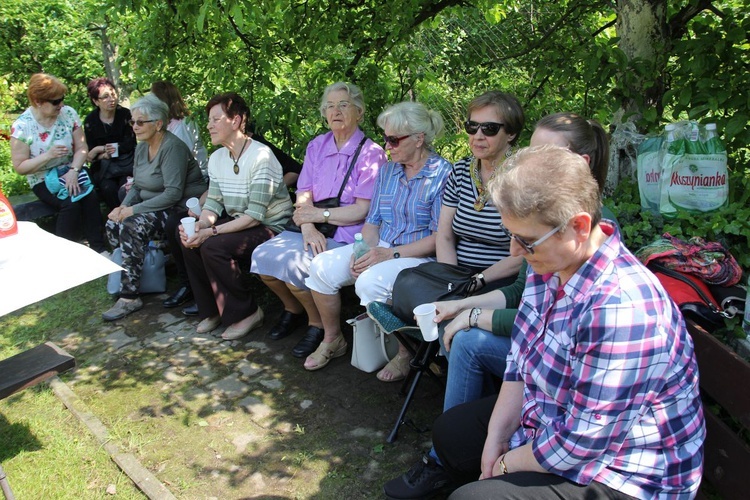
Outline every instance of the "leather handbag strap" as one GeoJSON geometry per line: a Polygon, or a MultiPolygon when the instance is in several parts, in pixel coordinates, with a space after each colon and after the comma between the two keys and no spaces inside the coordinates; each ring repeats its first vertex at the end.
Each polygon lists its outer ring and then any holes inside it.
{"type": "Polygon", "coordinates": [[[338,193],[337,198],[339,202],[346,184],[350,176],[362,148],[367,139],[367,136],[364,136],[357,148],[354,155],[347,172],[345,176],[340,189],[338,193]]]}

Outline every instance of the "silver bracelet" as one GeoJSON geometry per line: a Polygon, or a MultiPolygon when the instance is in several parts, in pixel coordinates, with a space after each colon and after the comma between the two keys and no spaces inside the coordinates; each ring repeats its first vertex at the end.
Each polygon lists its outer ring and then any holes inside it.
{"type": "Polygon", "coordinates": [[[469,323],[470,327],[477,327],[478,325],[479,316],[480,316],[482,312],[482,308],[472,308],[470,315],[470,318],[469,323]]]}

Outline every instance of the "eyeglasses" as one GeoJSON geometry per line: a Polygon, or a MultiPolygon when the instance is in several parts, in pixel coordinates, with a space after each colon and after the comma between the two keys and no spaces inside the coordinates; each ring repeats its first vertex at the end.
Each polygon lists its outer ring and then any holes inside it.
{"type": "Polygon", "coordinates": [[[325,110],[328,111],[332,110],[335,108],[342,111],[346,111],[351,104],[350,101],[340,101],[336,103],[331,102],[327,102],[325,106],[325,110]]]}
{"type": "Polygon", "coordinates": [[[140,127],[144,125],[146,123],[151,123],[156,121],[158,120],[129,120],[128,122],[130,125],[132,127],[136,125],[140,127]]]}
{"type": "Polygon", "coordinates": [[[48,102],[54,106],[56,106],[60,104],[64,101],[65,97],[64,95],[63,97],[56,99],[51,99],[46,101],[48,102]]]}
{"type": "Polygon", "coordinates": [[[99,94],[98,100],[104,100],[115,99],[117,98],[116,94],[103,93],[105,94],[99,94]]]}
{"type": "Polygon", "coordinates": [[[533,256],[534,252],[534,248],[540,245],[555,234],[567,226],[568,222],[565,223],[551,230],[532,243],[528,243],[523,239],[513,234],[500,222],[499,227],[501,230],[508,238],[513,239],[528,253],[533,256]]]}
{"type": "Polygon", "coordinates": [[[489,122],[485,122],[481,123],[470,120],[466,120],[464,124],[465,131],[470,135],[475,135],[480,128],[485,136],[491,137],[497,135],[501,129],[505,127],[505,123],[489,122]]]}
{"type": "Polygon", "coordinates": [[[401,141],[412,136],[414,134],[410,134],[409,135],[399,136],[401,137],[392,136],[383,135],[384,142],[394,148],[398,147],[401,141]]]}

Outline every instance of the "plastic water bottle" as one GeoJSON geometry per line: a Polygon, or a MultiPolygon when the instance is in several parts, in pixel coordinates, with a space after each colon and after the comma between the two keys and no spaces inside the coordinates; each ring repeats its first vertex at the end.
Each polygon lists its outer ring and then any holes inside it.
{"type": "Polygon", "coordinates": [[[361,233],[356,233],[354,239],[355,239],[353,247],[353,252],[355,261],[360,258],[367,253],[371,248],[364,242],[363,237],[361,233]]]}
{"type": "Polygon", "coordinates": [[[747,337],[750,338],[750,283],[748,283],[747,290],[746,300],[742,326],[743,326],[743,330],[747,337]]]}

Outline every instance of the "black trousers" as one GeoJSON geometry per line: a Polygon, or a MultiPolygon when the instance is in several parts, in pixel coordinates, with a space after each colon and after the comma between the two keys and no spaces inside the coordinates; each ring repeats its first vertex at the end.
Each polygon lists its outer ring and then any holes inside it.
{"type": "Polygon", "coordinates": [[[177,269],[179,281],[179,287],[190,287],[189,279],[182,250],[182,244],[179,235],[179,228],[182,218],[187,217],[188,212],[187,209],[180,209],[173,212],[167,220],[165,228],[167,240],[172,257],[173,256],[177,269]]]}
{"type": "MultiPolygon", "coordinates": [[[[242,277],[241,265],[250,261],[252,253],[257,246],[272,238],[275,234],[265,226],[260,225],[242,231],[217,235],[206,239],[201,246],[195,249],[188,249],[181,245],[191,287],[195,297],[201,319],[220,315],[223,325],[229,326],[255,313],[258,307],[254,299],[250,282],[242,277]]],[[[228,222],[228,218],[220,223],[228,222]]]]}
{"type": "Polygon", "coordinates": [[[490,419],[498,396],[496,395],[459,405],[450,409],[437,418],[433,426],[433,445],[445,469],[456,483],[465,485],[454,492],[449,498],[453,500],[493,500],[497,499],[520,500],[570,500],[574,499],[587,500],[601,499],[624,500],[633,498],[594,481],[586,486],[579,485],[556,475],[532,472],[518,472],[478,482],[481,471],[481,459],[490,419]]]}
{"type": "Polygon", "coordinates": [[[100,201],[94,190],[83,198],[73,203],[70,198],[60,199],[49,191],[44,183],[40,183],[32,187],[34,194],[44,203],[54,208],[57,213],[57,218],[55,234],[63,238],[73,241],[77,241],[81,228],[91,248],[98,252],[106,250],[103,231],[104,225],[100,207],[100,201]]]}

